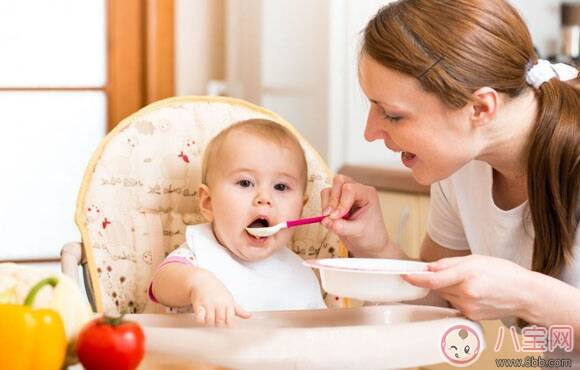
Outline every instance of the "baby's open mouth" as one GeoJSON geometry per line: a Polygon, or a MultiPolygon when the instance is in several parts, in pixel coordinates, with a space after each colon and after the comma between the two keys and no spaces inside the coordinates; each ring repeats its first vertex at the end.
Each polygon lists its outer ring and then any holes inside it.
{"type": "Polygon", "coordinates": [[[248,225],[249,229],[250,228],[269,227],[269,223],[267,219],[263,218],[258,218],[248,225]]]}
{"type": "MultiPolygon", "coordinates": [[[[256,228],[269,227],[270,225],[269,221],[265,218],[259,217],[250,223],[247,227],[250,228],[256,228]]],[[[246,233],[252,237],[258,240],[268,239],[266,238],[268,237],[261,237],[253,235],[247,232],[247,230],[246,229],[246,233]]]]}

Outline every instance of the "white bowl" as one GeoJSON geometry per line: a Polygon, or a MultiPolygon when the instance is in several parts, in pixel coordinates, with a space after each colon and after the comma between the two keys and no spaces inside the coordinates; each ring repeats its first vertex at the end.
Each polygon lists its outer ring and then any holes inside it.
{"type": "Polygon", "coordinates": [[[303,262],[308,267],[319,269],[323,289],[329,293],[342,297],[348,297],[366,301],[379,302],[396,302],[419,299],[427,295],[430,289],[415,286],[402,279],[402,275],[412,273],[428,273],[427,264],[423,262],[387,259],[357,258],[334,258],[328,259],[307,260],[303,262]]]}

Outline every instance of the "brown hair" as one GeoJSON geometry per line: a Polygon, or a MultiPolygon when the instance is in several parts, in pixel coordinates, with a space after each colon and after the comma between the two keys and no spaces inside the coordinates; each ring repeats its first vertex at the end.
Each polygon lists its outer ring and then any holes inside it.
{"type": "MultiPolygon", "coordinates": [[[[515,97],[531,88],[526,82],[527,70],[538,61],[527,27],[515,9],[504,0],[402,0],[384,7],[369,22],[364,31],[363,52],[384,66],[417,78],[424,89],[437,95],[448,107],[457,109],[465,106],[469,102],[471,94],[481,87],[490,87],[510,97],[515,97]]],[[[536,92],[538,107],[537,121],[527,144],[527,170],[529,205],[535,235],[532,270],[557,277],[565,265],[571,261],[574,235],[579,219],[576,208],[579,203],[580,165],[580,90],[555,78],[542,85],[536,92]]]]}
{"type": "Polygon", "coordinates": [[[219,157],[219,152],[227,137],[236,132],[245,132],[275,143],[281,146],[287,147],[296,151],[300,157],[302,162],[301,166],[302,168],[300,181],[304,191],[306,190],[307,178],[307,164],[304,151],[298,140],[290,130],[283,126],[273,121],[265,119],[251,119],[235,123],[220,132],[209,142],[204,151],[202,163],[202,183],[208,185],[207,183],[212,166],[213,161],[219,157]]]}

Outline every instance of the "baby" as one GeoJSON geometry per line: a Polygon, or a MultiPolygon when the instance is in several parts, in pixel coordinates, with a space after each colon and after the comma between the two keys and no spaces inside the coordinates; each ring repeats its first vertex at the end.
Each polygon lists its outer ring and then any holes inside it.
{"type": "Polygon", "coordinates": [[[198,189],[200,211],[209,223],[186,227],[186,242],[168,256],[155,274],[149,289],[151,299],[169,307],[182,307],[191,305],[199,321],[207,325],[230,326],[235,316],[248,319],[251,311],[325,308],[318,281],[312,270],[302,265],[302,260],[286,247],[292,236],[292,229],[285,229],[270,237],[258,238],[249,234],[245,228],[271,226],[283,221],[299,218],[306,200],[307,166],[303,149],[292,133],[284,127],[272,121],[261,119],[254,119],[236,123],[219,133],[208,145],[204,153],[202,168],[202,183],[198,189]]]}

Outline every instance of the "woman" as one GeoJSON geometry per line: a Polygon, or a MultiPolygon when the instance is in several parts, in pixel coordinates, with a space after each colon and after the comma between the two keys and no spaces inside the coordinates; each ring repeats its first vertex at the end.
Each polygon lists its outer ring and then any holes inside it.
{"type": "MultiPolygon", "coordinates": [[[[538,60],[525,24],[515,10],[504,0],[403,0],[382,8],[366,27],[359,63],[359,81],[370,105],[365,134],[366,141],[382,140],[389,149],[402,153],[402,160],[419,183],[431,185],[431,206],[427,236],[422,244],[421,259],[428,262],[432,274],[406,276],[408,282],[433,289],[472,320],[517,318],[528,323],[544,326],[570,324],[576,331],[576,351],[580,351],[580,193],[580,91],[564,80],[578,78],[578,71],[571,67],[538,60]]],[[[322,204],[328,217],[322,223],[338,235],[356,257],[409,258],[390,239],[383,223],[376,190],[344,176],[337,176],[332,187],[322,192],[322,204]],[[349,211],[353,214],[348,221],[340,218],[349,211]]]]}

